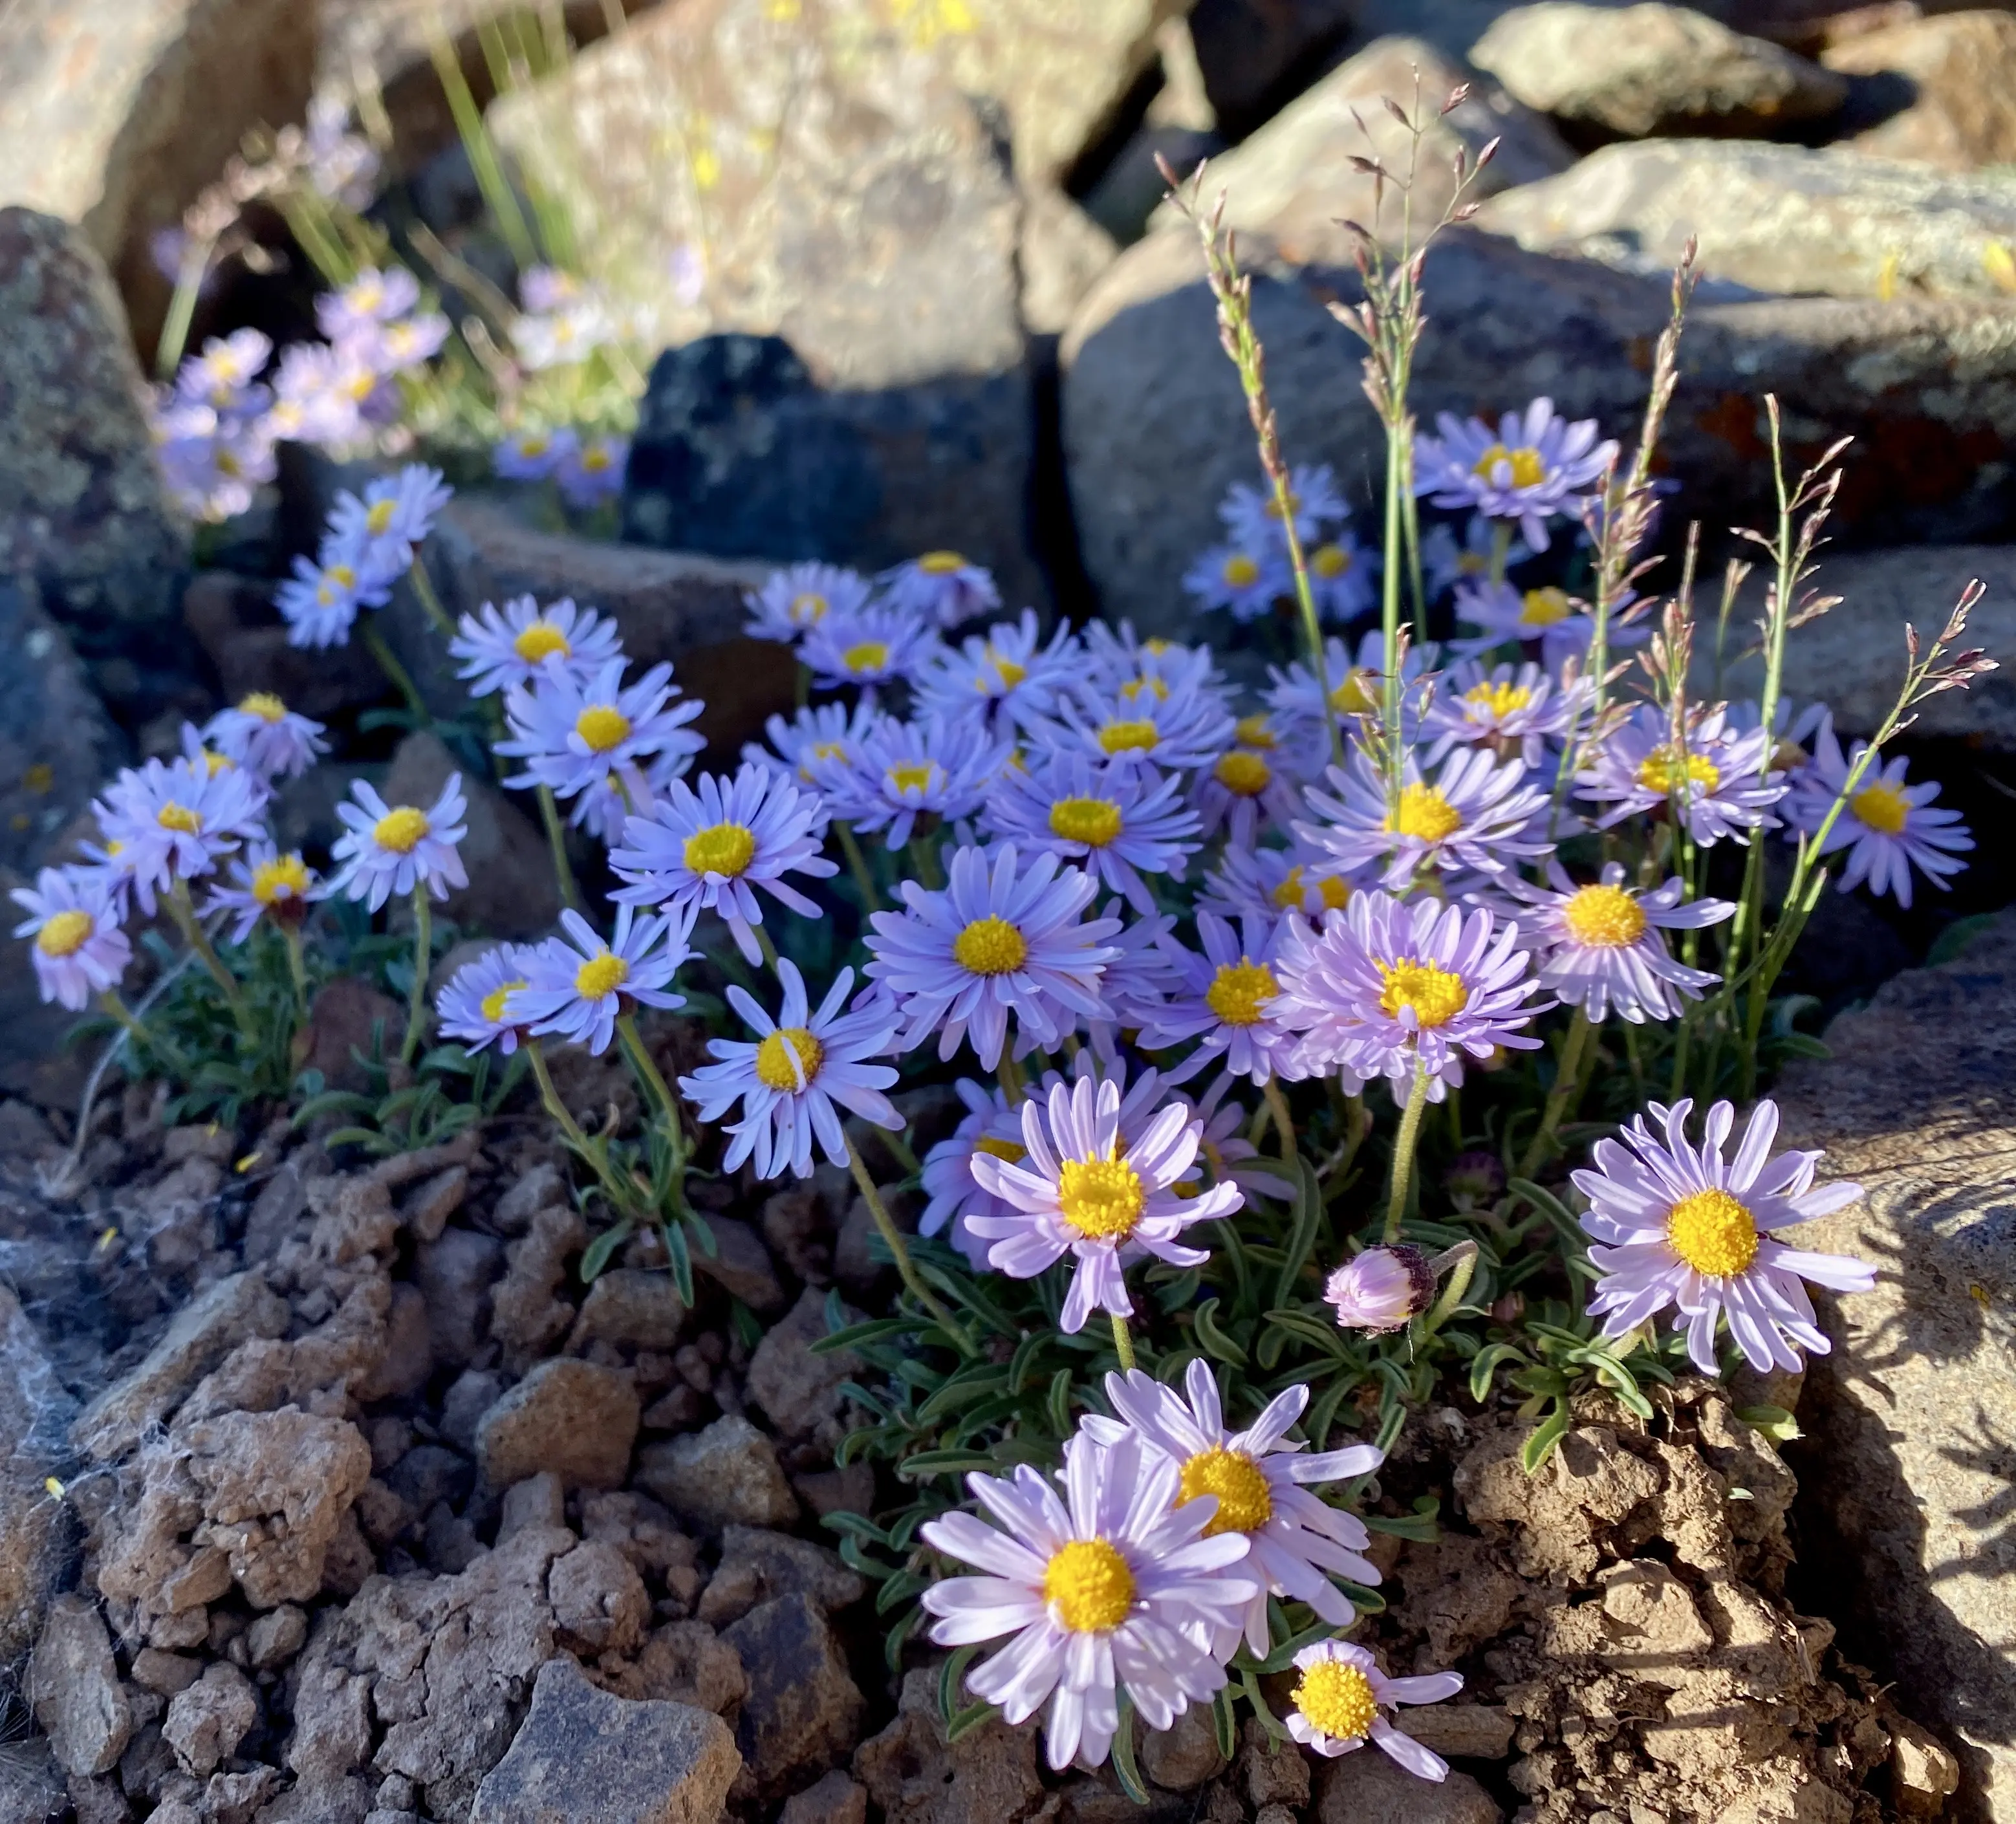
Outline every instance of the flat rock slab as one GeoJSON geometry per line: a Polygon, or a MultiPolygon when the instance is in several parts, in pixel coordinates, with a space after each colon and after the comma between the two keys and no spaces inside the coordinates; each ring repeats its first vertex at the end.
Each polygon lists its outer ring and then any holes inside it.
{"type": "Polygon", "coordinates": [[[1802,1558],[1840,1594],[1845,1646],[1867,1655],[1960,1750],[1964,1817],[1997,1820],[2016,1815],[2016,1535],[2007,1516],[2016,1453],[2016,1211],[2009,1189],[2016,1152],[2016,916],[2006,914],[1951,962],[1895,977],[1863,1009],[1840,1016],[1826,1032],[1831,1058],[1796,1063],[1779,1086],[1785,1144],[1825,1149],[1822,1177],[1860,1182],[1863,1200],[1787,1237],[1795,1247],[1860,1256],[1880,1270],[1871,1293],[1821,1301],[1834,1353],[1809,1361],[1799,1415],[1809,1440],[1788,1452],[1802,1480],[1802,1558]]]}
{"type": "Polygon", "coordinates": [[[717,1716],[682,1703],[615,1698],[589,1683],[575,1660],[562,1657],[542,1665],[535,1683],[531,1710],[506,1754],[484,1779],[476,1795],[470,1824],[569,1824],[591,1816],[599,1824],[714,1824],[741,1765],[733,1735],[717,1716]]]}

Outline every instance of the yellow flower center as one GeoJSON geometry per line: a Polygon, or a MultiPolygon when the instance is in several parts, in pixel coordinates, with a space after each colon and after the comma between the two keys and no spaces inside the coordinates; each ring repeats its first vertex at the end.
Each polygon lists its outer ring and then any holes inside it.
{"type": "Polygon", "coordinates": [[[629,977],[628,962],[612,952],[606,951],[581,964],[576,972],[575,985],[578,991],[585,999],[599,1000],[615,991],[629,977]]]}
{"type": "Polygon", "coordinates": [[[245,696],[236,707],[241,713],[251,715],[269,725],[276,725],[283,720],[287,712],[282,700],[272,693],[256,692],[245,696]]]}
{"type": "Polygon", "coordinates": [[[1569,599],[1564,590],[1550,585],[1524,592],[1520,620],[1523,627],[1544,628],[1557,624],[1568,617],[1571,610],[1569,599]]]}
{"type": "Polygon", "coordinates": [[[824,595],[816,592],[803,592],[793,597],[787,610],[787,617],[795,625],[808,626],[815,624],[824,618],[830,608],[829,601],[824,595]]]}
{"type": "Polygon", "coordinates": [[[886,642],[866,641],[851,646],[842,655],[843,663],[850,672],[857,675],[883,669],[889,660],[889,649],[886,642]]]}
{"type": "Polygon", "coordinates": [[[959,552],[949,550],[939,550],[924,554],[917,560],[919,569],[929,574],[944,575],[956,574],[967,567],[967,559],[959,552]]]}
{"type": "Polygon", "coordinates": [[[1146,1193],[1140,1178],[1131,1167],[1116,1157],[1065,1160],[1061,1164],[1058,1200],[1064,1220],[1085,1239],[1124,1240],[1131,1232],[1145,1205],[1146,1193]]]}
{"type": "Polygon", "coordinates": [[[1235,552],[1226,559],[1222,569],[1222,581],[1233,588],[1242,588],[1251,586],[1259,577],[1260,567],[1255,559],[1245,553],[1235,552]]]}
{"type": "Polygon", "coordinates": [[[975,1150],[1007,1163],[1018,1164],[1027,1157],[1027,1148],[1014,1140],[983,1137],[975,1142],[975,1150]]]}
{"type": "Polygon", "coordinates": [[[1050,808],[1047,822],[1053,833],[1061,839],[1099,848],[1107,846],[1120,835],[1124,821],[1119,806],[1111,801],[1095,797],[1073,797],[1057,800],[1050,808]]]}
{"type": "Polygon", "coordinates": [[[1221,1447],[1214,1447],[1189,1457],[1180,1470],[1179,1506],[1207,1495],[1219,1498],[1219,1512],[1204,1529],[1203,1537],[1209,1538],[1229,1532],[1249,1533],[1265,1524],[1273,1514],[1271,1492],[1265,1477],[1251,1455],[1221,1447]]]}
{"type": "Polygon", "coordinates": [[[514,992],[529,985],[527,980],[519,979],[505,983],[484,997],[480,1004],[480,1010],[484,1019],[492,1024],[502,1021],[509,996],[514,992]]]}
{"type": "Polygon", "coordinates": [[[537,664],[555,655],[565,657],[571,655],[571,643],[557,627],[542,619],[535,619],[514,638],[512,647],[520,659],[529,664],[537,664]]]}
{"type": "Polygon", "coordinates": [[[289,853],[259,865],[253,873],[250,888],[253,898],[262,906],[271,906],[283,900],[305,898],[308,888],[308,871],[301,856],[289,853]]]}
{"type": "Polygon", "coordinates": [[[1165,701],[1169,695],[1168,685],[1159,678],[1146,677],[1132,679],[1121,687],[1119,695],[1123,700],[1131,703],[1138,702],[1143,695],[1150,695],[1157,701],[1165,701]]]}
{"type": "Polygon", "coordinates": [[[36,935],[36,947],[43,955],[53,958],[64,958],[76,953],[94,933],[95,922],[92,915],[81,909],[65,909],[52,915],[42,925],[36,935]]]}
{"type": "Polygon", "coordinates": [[[1468,1004],[1469,990],[1460,976],[1417,959],[1402,958],[1380,966],[1384,984],[1379,1002],[1381,1011],[1389,1017],[1397,1019],[1402,1007],[1413,1009],[1420,1028],[1433,1030],[1445,1024],[1468,1004]]]}
{"type": "Polygon", "coordinates": [[[1158,727],[1150,720],[1110,721],[1101,729],[1099,738],[1101,747],[1109,755],[1115,755],[1125,751],[1148,751],[1157,747],[1160,739],[1158,727]]]}
{"type": "Polygon", "coordinates": [[[1206,1006],[1222,1023],[1248,1027],[1261,1022],[1264,1005],[1280,993],[1279,985],[1270,968],[1264,963],[1255,964],[1243,955],[1238,964],[1219,966],[1205,995],[1206,1006]]]}
{"type": "Polygon", "coordinates": [[[200,817],[194,810],[178,803],[171,803],[162,807],[157,814],[157,823],[160,827],[185,834],[193,835],[199,833],[201,826],[200,817]]]}
{"type": "Polygon", "coordinates": [[[1545,479],[1545,465],[1539,450],[1528,445],[1510,450],[1503,444],[1494,442],[1484,452],[1472,470],[1478,477],[1490,480],[1500,464],[1509,463],[1512,472],[1512,485],[1516,487],[1535,487],[1545,479]]]}
{"type": "Polygon", "coordinates": [[[1463,817],[1438,789],[1417,784],[1402,786],[1397,810],[1388,817],[1387,826],[1393,833],[1432,843],[1444,840],[1462,826],[1463,817]]]}
{"type": "Polygon", "coordinates": [[[348,589],[355,585],[357,580],[357,574],[352,567],[341,563],[330,566],[325,574],[326,578],[343,589],[348,589]]]}
{"type": "Polygon", "coordinates": [[[1369,1678],[1359,1668],[1334,1660],[1323,1660],[1305,1670],[1291,1695],[1291,1703],[1315,1728],[1334,1740],[1361,1739],[1369,1733],[1378,1711],[1369,1678]]]}
{"type": "Polygon", "coordinates": [[[397,505],[393,499],[387,498],[373,503],[367,513],[365,524],[367,531],[374,537],[383,535],[389,527],[397,505]]]}
{"type": "Polygon", "coordinates": [[[1350,553],[1335,543],[1327,543],[1319,546],[1310,555],[1310,567],[1319,576],[1327,580],[1334,580],[1348,573],[1353,562],[1350,553]]]}
{"type": "Polygon", "coordinates": [[[1900,789],[1881,781],[1862,790],[1850,800],[1849,808],[1865,826],[1885,835],[1897,836],[1905,830],[1910,807],[1900,789]]]}
{"type": "Polygon", "coordinates": [[[1489,716],[1503,718],[1528,705],[1532,700],[1531,690],[1508,682],[1481,682],[1464,693],[1464,701],[1489,716]]]}
{"type": "Polygon", "coordinates": [[[782,1092],[794,1092],[813,1082],[823,1062],[823,1048],[819,1040],[806,1027],[780,1028],[765,1037],[758,1048],[754,1069],[759,1081],[770,1089],[782,1092]]]}
{"type": "Polygon", "coordinates": [[[1046,1603],[1053,1606],[1060,1626],[1073,1632],[1103,1632],[1116,1628],[1128,1618],[1136,1597],[1136,1580],[1125,1558],[1115,1547],[1102,1539],[1069,1541],[1049,1559],[1042,1589],[1046,1603]]]}
{"type": "Polygon", "coordinates": [[[202,754],[207,776],[214,778],[221,772],[232,768],[234,763],[226,756],[211,750],[203,749],[202,754]]]}
{"type": "Polygon", "coordinates": [[[1214,771],[1215,779],[1236,796],[1254,798],[1265,790],[1272,782],[1272,770],[1267,761],[1258,754],[1237,750],[1224,754],[1216,763],[1214,771]]]}
{"type": "MultiPolygon", "coordinates": [[[[1001,654],[989,644],[985,651],[985,663],[991,667],[1003,690],[1013,689],[1027,678],[1027,668],[1017,662],[1001,654]]],[[[984,690],[988,687],[984,678],[978,681],[978,687],[984,690]]]]}
{"type": "Polygon", "coordinates": [[[1652,750],[1638,768],[1637,779],[1641,787],[1669,797],[1683,782],[1690,797],[1713,793],[1721,782],[1719,770],[1705,755],[1688,754],[1683,768],[1679,755],[1671,744],[1662,744],[1652,750]]]}
{"type": "Polygon", "coordinates": [[[578,459],[582,470],[589,473],[598,473],[609,468],[614,461],[612,453],[607,446],[594,443],[583,451],[578,459]]]}
{"type": "Polygon", "coordinates": [[[390,811],[375,824],[373,833],[374,842],[381,848],[403,854],[411,853],[420,840],[429,833],[430,827],[427,816],[417,808],[402,805],[390,811]]]}
{"type": "Polygon", "coordinates": [[[1562,907],[1563,921],[1577,943],[1589,948],[1611,948],[1631,944],[1642,937],[1647,926],[1645,915],[1631,895],[1621,887],[1611,885],[1591,885],[1579,889],[1562,907]]]}
{"type": "Polygon", "coordinates": [[[576,721],[575,730],[592,753],[599,754],[610,752],[630,736],[633,728],[630,719],[614,705],[598,704],[585,708],[576,721]]]}
{"type": "Polygon", "coordinates": [[[686,866],[696,874],[714,874],[729,877],[739,876],[748,868],[755,854],[756,840],[753,832],[744,825],[732,822],[717,824],[697,831],[685,842],[682,854],[686,866]]]}
{"type": "Polygon", "coordinates": [[[997,916],[988,916],[968,923],[954,941],[952,952],[955,961],[974,974],[991,977],[1009,973],[1022,968],[1028,955],[1027,941],[1016,926],[997,916]]]}
{"type": "Polygon", "coordinates": [[[887,779],[891,790],[899,793],[914,790],[921,791],[930,788],[938,772],[934,763],[927,761],[922,762],[902,763],[887,770],[887,779]]]}
{"type": "MultiPolygon", "coordinates": [[[[1282,910],[1299,909],[1303,903],[1305,890],[1303,868],[1298,865],[1293,868],[1269,896],[1273,905],[1282,910]]],[[[1351,890],[1348,883],[1337,876],[1321,876],[1317,885],[1325,909],[1340,909],[1348,903],[1351,890]]]]}
{"type": "Polygon", "coordinates": [[[1726,1277],[1744,1272],[1759,1252],[1759,1236],[1749,1209],[1726,1191],[1711,1188],[1692,1193],[1672,1207],[1667,1218],[1667,1240],[1676,1255],[1698,1272],[1712,1277],[1726,1277]]]}
{"type": "Polygon", "coordinates": [[[1330,708],[1337,714],[1363,714],[1371,713],[1377,706],[1370,690],[1374,675],[1364,669],[1350,671],[1343,682],[1330,692],[1328,700],[1330,708]]]}
{"type": "Polygon", "coordinates": [[[1278,745],[1277,738],[1266,715],[1262,712],[1241,718],[1236,725],[1236,739],[1241,745],[1255,749],[1271,750],[1278,745]]]}
{"type": "Polygon", "coordinates": [[[543,432],[534,432],[524,434],[519,438],[517,447],[520,455],[528,459],[535,459],[545,454],[550,447],[550,437],[543,432]]]}

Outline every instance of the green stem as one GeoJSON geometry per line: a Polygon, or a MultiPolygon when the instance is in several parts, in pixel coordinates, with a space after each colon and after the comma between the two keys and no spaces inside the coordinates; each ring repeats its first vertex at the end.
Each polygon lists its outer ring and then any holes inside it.
{"type": "Polygon", "coordinates": [[[444,639],[451,641],[456,636],[455,625],[445,608],[418,554],[415,554],[409,569],[415,592],[434,626],[444,639]]]}
{"type": "Polygon", "coordinates": [[[301,936],[298,929],[286,925],[282,932],[288,956],[290,976],[301,1016],[305,1018],[308,1010],[310,999],[301,936]]]}
{"type": "Polygon", "coordinates": [[[1276,1081],[1270,1076],[1262,1085],[1262,1094],[1271,1112],[1280,1140],[1281,1159],[1293,1171],[1298,1163],[1298,1149],[1294,1131],[1292,1119],[1283,1095],[1276,1081]]]}
{"type": "Polygon", "coordinates": [[[870,870],[849,824],[837,820],[832,825],[862,902],[864,912],[872,913],[883,909],[870,870]]]}
{"type": "Polygon", "coordinates": [[[559,1097],[538,1041],[527,1036],[523,1043],[539,1090],[543,1106],[561,1130],[571,1150],[591,1167],[617,1211],[627,1216],[633,1214],[636,1200],[635,1188],[618,1179],[610,1171],[559,1097]]]}
{"type": "Polygon", "coordinates": [[[1417,1063],[1414,1077],[1395,1143],[1388,1203],[1382,1239],[1388,1245],[1398,1239],[1409,1191],[1420,1121],[1427,1103],[1429,1075],[1425,1066],[1417,1063]]]}
{"type": "Polygon", "coordinates": [[[400,1053],[400,1063],[409,1065],[419,1045],[426,1020],[427,985],[431,960],[431,910],[430,894],[425,882],[416,884],[412,895],[415,923],[414,973],[410,992],[407,1024],[400,1053]]]}
{"type": "Polygon", "coordinates": [[[109,989],[100,992],[99,1001],[102,1009],[117,1021],[131,1038],[142,1044],[151,1042],[146,1030],[115,991],[109,989]]]}
{"type": "Polygon", "coordinates": [[[158,380],[172,382],[185,351],[196,306],[215,245],[214,238],[205,237],[186,244],[178,265],[175,286],[157,345],[155,365],[158,380]]]}
{"type": "Polygon", "coordinates": [[[427,706],[411,676],[391,650],[372,621],[366,617],[359,622],[362,641],[407,703],[409,708],[422,726],[430,725],[432,718],[427,706]]]}
{"type": "Polygon", "coordinates": [[[1017,1106],[1027,1098],[1028,1090],[1019,1065],[1015,1060],[1005,1041],[997,1067],[997,1078],[1010,1110],[1017,1106]]]}
{"type": "Polygon", "coordinates": [[[1114,1344],[1122,1372],[1132,1372],[1136,1368],[1136,1359],[1127,1319],[1118,1314],[1110,1314],[1114,1344]]]}
{"type": "Polygon", "coordinates": [[[903,1236],[891,1217],[851,1135],[844,1135],[851,1175],[907,1289],[924,1309],[950,1334],[961,1335],[952,1313],[921,1280],[903,1236]]]}
{"type": "Polygon", "coordinates": [[[632,1014],[618,1016],[616,1025],[624,1050],[667,1126],[675,1153],[683,1156],[683,1131],[676,1099],[639,1033],[632,1014]]]}
{"type": "Polygon", "coordinates": [[[934,891],[941,890],[945,884],[942,871],[929,836],[920,834],[913,838],[908,847],[915,878],[927,889],[934,891]]]}
{"type": "Polygon", "coordinates": [[[1584,1008],[1577,1006],[1557,1064],[1556,1084],[1545,1105],[1542,1121],[1520,1163],[1519,1176],[1530,1178],[1549,1153],[1556,1129],[1579,1095],[1580,1070],[1582,1052],[1592,1027],[1584,1008]]]}
{"type": "Polygon", "coordinates": [[[567,908],[579,912],[584,910],[582,898],[566,851],[564,830],[551,786],[541,784],[536,787],[536,795],[563,903],[567,908]]]}
{"type": "Polygon", "coordinates": [[[163,902],[176,927],[221,989],[243,1033],[250,1039],[255,1037],[237,981],[222,963],[195,913],[186,881],[178,877],[163,902]]]}
{"type": "Polygon", "coordinates": [[[1474,1275],[1478,1250],[1475,1241],[1464,1241],[1449,1250],[1435,1265],[1449,1265],[1449,1269],[1447,1282],[1438,1301],[1422,1322],[1421,1334],[1424,1338],[1433,1335],[1459,1307],[1474,1275]]]}

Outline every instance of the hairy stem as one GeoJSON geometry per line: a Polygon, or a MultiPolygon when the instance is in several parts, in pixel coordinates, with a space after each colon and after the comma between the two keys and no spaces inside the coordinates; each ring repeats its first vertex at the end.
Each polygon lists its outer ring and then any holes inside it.
{"type": "Polygon", "coordinates": [[[923,1283],[910,1255],[905,1238],[893,1221],[851,1136],[844,1135],[851,1175],[907,1289],[926,1311],[952,1334],[959,1334],[952,1313],[923,1283]]]}
{"type": "Polygon", "coordinates": [[[1563,1045],[1557,1066],[1556,1083],[1544,1106],[1541,1123],[1521,1160],[1518,1175],[1529,1178],[1548,1156],[1559,1124],[1571,1108],[1579,1095],[1582,1055],[1592,1027],[1584,1008],[1577,1006],[1563,1045]]]}
{"type": "Polygon", "coordinates": [[[1136,1359],[1127,1318],[1118,1314],[1109,1314],[1115,1347],[1122,1372],[1132,1372],[1136,1369],[1136,1359]]]}
{"type": "Polygon", "coordinates": [[[1430,1077],[1425,1065],[1417,1063],[1414,1077],[1403,1113],[1393,1151],[1389,1198],[1382,1239],[1389,1245],[1399,1238],[1409,1191],[1421,1119],[1427,1103],[1430,1077]]]}

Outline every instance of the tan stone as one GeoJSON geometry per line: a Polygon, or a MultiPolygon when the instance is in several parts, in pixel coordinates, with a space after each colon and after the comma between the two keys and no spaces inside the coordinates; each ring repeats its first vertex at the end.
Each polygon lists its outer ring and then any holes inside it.
{"type": "Polygon", "coordinates": [[[2002,10],[1984,9],[1899,23],[1827,48],[1820,59],[1831,70],[1877,81],[1870,85],[1881,103],[1907,103],[1888,117],[1861,129],[1845,142],[1859,151],[1963,171],[2016,161],[2016,17],[2002,10]]]}

